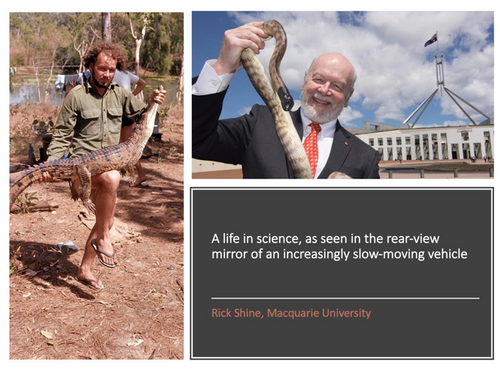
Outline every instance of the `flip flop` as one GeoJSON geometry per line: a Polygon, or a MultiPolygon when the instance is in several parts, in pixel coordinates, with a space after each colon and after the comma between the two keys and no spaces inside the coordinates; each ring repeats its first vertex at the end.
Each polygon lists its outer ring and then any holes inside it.
{"type": "Polygon", "coordinates": [[[84,285],[85,285],[91,289],[96,291],[100,291],[104,289],[104,285],[102,283],[100,288],[98,285],[99,285],[99,281],[95,279],[90,280],[80,279],[79,278],[75,276],[74,279],[84,285]],[[92,285],[95,284],[96,286],[92,285]]]}
{"type": "Polygon", "coordinates": [[[149,184],[148,183],[144,181],[145,182],[138,183],[134,183],[130,185],[131,187],[136,188],[148,188],[149,186],[149,184]]]}
{"type": "Polygon", "coordinates": [[[100,251],[96,243],[95,244],[95,240],[92,240],[91,243],[92,248],[93,248],[97,255],[97,257],[100,263],[105,266],[109,268],[116,268],[118,265],[118,263],[113,264],[109,264],[102,260],[104,259],[101,258],[101,254],[110,258],[114,259],[115,257],[115,253],[114,253],[111,255],[107,253],[100,251]]]}

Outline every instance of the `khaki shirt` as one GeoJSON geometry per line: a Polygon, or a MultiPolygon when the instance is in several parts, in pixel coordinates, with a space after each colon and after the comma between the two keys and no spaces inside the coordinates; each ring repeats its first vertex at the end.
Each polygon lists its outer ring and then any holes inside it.
{"type": "Polygon", "coordinates": [[[145,103],[135,98],[132,94],[112,83],[103,96],[101,96],[87,83],[73,88],[66,96],[53,131],[53,137],[47,151],[49,161],[60,159],[68,148],[70,156],[76,156],[119,143],[122,120],[122,116],[132,119],[137,119],[143,113],[147,106],[145,103]]]}

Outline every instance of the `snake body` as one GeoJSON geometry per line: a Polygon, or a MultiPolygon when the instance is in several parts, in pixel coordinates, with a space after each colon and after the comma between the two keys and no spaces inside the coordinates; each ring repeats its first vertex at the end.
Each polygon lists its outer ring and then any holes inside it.
{"type": "Polygon", "coordinates": [[[271,77],[271,83],[264,68],[251,49],[249,48],[244,49],[241,55],[241,62],[254,87],[261,97],[269,109],[275,121],[276,129],[278,137],[282,145],[293,172],[294,178],[313,178],[310,164],[301,140],[295,128],[289,112],[293,106],[293,100],[280,75],[279,68],[282,59],[286,49],[287,41],[286,34],[282,26],[279,22],[273,20],[264,23],[261,27],[270,37],[274,37],[276,41],[276,46],[270,61],[269,69],[269,73],[271,77]]]}

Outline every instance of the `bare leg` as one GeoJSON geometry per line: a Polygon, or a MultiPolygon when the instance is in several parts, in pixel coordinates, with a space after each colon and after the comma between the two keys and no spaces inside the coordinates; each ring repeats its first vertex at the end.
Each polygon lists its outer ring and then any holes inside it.
{"type": "MultiPolygon", "coordinates": [[[[96,256],[96,254],[90,243],[94,238],[100,251],[113,255],[113,249],[110,238],[109,232],[114,222],[114,217],[116,202],[117,191],[121,177],[118,171],[114,170],[98,175],[92,176],[92,188],[95,189],[94,200],[96,211],[96,222],[87,240],[85,247],[84,255],[77,275],[79,279],[90,280],[95,279],[91,270],[91,266],[96,256]]],[[[115,264],[114,259],[101,254],[101,258],[108,264],[115,264]]]]}
{"type": "MultiPolygon", "coordinates": [[[[147,180],[147,177],[139,159],[137,162],[135,166],[137,171],[137,178],[132,186],[137,186],[143,182],[147,180]]],[[[122,127],[120,137],[120,142],[123,142],[129,139],[130,137],[134,128],[135,128],[135,124],[130,126],[122,127]]]]}

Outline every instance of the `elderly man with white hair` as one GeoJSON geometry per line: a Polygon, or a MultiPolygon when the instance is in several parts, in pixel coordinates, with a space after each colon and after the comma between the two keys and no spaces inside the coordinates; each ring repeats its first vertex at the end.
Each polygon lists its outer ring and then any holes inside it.
{"type": "MultiPolygon", "coordinates": [[[[262,39],[268,36],[260,27],[263,22],[253,22],[225,32],[218,60],[207,61],[200,75],[193,86],[193,157],[202,159],[242,165],[244,178],[293,178],[292,170],[275,130],[274,120],[266,106],[254,105],[249,114],[236,118],[220,120],[219,118],[230,81],[240,64],[241,52],[246,48],[250,48],[257,54],[264,46],[262,39]]],[[[301,106],[299,110],[291,112],[291,117],[309,155],[312,149],[313,157],[309,158],[314,178],[326,178],[334,172],[345,174],[352,178],[379,178],[378,163],[380,159],[378,152],[343,128],[337,118],[348,103],[354,91],[356,76],[354,67],[346,57],[339,53],[328,53],[316,57],[306,73],[302,87],[301,106]]]]}

